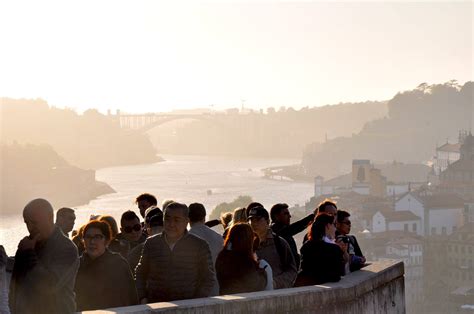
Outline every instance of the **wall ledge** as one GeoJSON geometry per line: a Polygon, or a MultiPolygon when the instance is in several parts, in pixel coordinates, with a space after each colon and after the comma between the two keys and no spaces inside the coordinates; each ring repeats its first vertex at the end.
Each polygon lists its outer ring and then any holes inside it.
{"type": "Polygon", "coordinates": [[[94,311],[82,312],[86,313],[117,313],[126,314],[175,313],[183,314],[188,313],[273,313],[288,313],[292,312],[299,313],[312,312],[317,310],[332,313],[362,312],[367,313],[405,313],[404,282],[404,267],[403,262],[395,260],[384,260],[375,262],[361,270],[345,276],[340,282],[321,285],[257,292],[169,302],[164,302],[94,311]]]}

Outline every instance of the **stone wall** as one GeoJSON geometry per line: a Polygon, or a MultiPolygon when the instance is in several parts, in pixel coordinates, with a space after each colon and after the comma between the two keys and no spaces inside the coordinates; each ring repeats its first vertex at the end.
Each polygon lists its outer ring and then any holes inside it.
{"type": "Polygon", "coordinates": [[[193,313],[272,313],[329,313],[405,313],[404,278],[404,267],[402,261],[381,261],[375,262],[361,270],[350,274],[337,283],[329,283],[325,285],[313,286],[222,296],[207,298],[150,304],[118,308],[108,310],[88,312],[89,313],[131,313],[135,314],[168,313],[184,314],[193,313]]]}

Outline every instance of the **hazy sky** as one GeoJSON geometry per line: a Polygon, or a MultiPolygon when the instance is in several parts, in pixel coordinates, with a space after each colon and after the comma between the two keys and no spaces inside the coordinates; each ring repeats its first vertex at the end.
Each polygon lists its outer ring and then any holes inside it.
{"type": "Polygon", "coordinates": [[[440,83],[456,78],[461,83],[473,79],[473,2],[287,2],[265,1],[256,3],[238,1],[214,3],[146,1],[20,1],[0,0],[0,96],[19,98],[41,98],[58,107],[72,107],[80,111],[92,107],[137,112],[165,111],[192,107],[219,108],[240,106],[243,98],[247,107],[264,108],[270,106],[315,106],[348,101],[381,100],[390,99],[397,91],[415,88],[421,82],[440,83]]]}

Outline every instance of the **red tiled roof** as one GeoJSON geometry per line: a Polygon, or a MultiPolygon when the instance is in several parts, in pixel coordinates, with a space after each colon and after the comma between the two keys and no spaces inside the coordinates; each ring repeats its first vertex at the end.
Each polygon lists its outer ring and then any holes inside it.
{"type": "Polygon", "coordinates": [[[449,152],[455,152],[459,153],[460,151],[461,144],[459,143],[453,144],[447,143],[437,148],[438,151],[449,152]]]}
{"type": "Polygon", "coordinates": [[[381,213],[389,222],[398,221],[407,221],[420,220],[422,219],[410,211],[381,211],[381,213]]]}

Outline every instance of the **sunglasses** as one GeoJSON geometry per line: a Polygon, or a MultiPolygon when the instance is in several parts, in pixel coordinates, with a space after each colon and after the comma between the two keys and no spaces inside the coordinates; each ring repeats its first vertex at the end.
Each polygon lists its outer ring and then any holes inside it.
{"type": "Polygon", "coordinates": [[[136,224],[133,226],[129,226],[123,227],[123,231],[126,233],[131,233],[133,231],[140,231],[142,229],[141,224],[136,224]]]}

